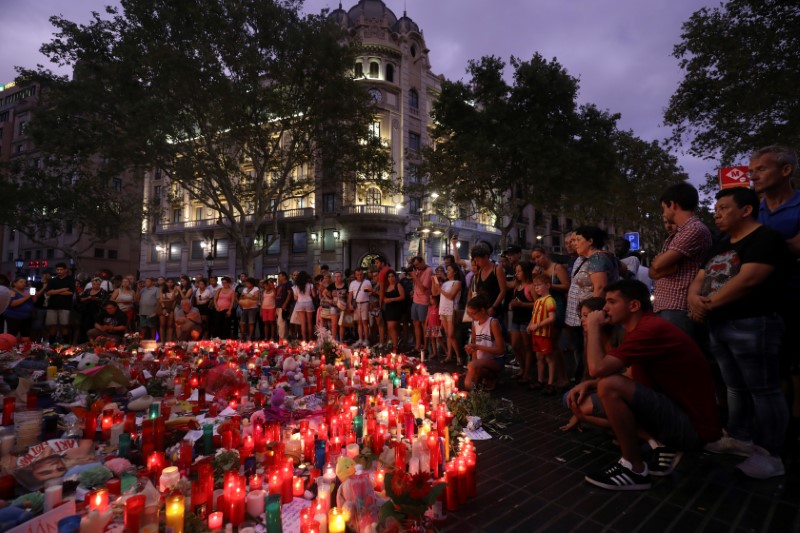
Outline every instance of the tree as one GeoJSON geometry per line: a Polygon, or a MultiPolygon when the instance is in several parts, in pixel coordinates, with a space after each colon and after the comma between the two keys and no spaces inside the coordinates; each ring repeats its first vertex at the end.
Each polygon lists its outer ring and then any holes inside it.
{"type": "Polygon", "coordinates": [[[426,150],[424,170],[430,177],[424,188],[444,195],[454,206],[467,207],[467,214],[486,213],[493,215],[504,246],[508,235],[526,206],[532,203],[542,209],[560,211],[566,206],[577,206],[586,194],[601,194],[608,189],[615,163],[613,147],[608,139],[615,130],[617,117],[589,105],[577,107],[578,82],[555,60],[548,61],[536,53],[528,62],[512,57],[509,63],[514,70],[512,85],[505,81],[506,62],[492,55],[470,62],[467,69],[471,79],[467,82],[444,81],[440,96],[433,109],[435,146],[426,150]]]}
{"type": "Polygon", "coordinates": [[[252,273],[255,259],[278,238],[278,213],[288,201],[313,194],[319,176],[342,181],[375,180],[390,167],[387,152],[367,134],[373,112],[366,93],[352,78],[356,45],[326,16],[301,16],[302,0],[121,0],[122,13],[107,7],[108,19],[97,15],[84,27],[58,17],[50,19],[60,32],[41,49],[54,63],[76,66],[73,80],[58,77],[40,66],[36,71],[22,71],[22,78],[39,81],[44,87],[42,111],[35,115],[30,127],[37,143],[49,150],[84,160],[99,157],[129,169],[158,169],[192,198],[219,214],[218,225],[236,245],[243,269],[252,273]]]}
{"type": "Polygon", "coordinates": [[[716,8],[704,8],[695,12],[683,26],[682,41],[674,47],[673,55],[679,60],[685,76],[671,99],[665,113],[665,122],[674,128],[673,141],[679,143],[688,142],[690,154],[707,159],[720,158],[724,166],[762,146],[777,143],[800,147],[800,100],[796,85],[800,77],[800,4],[775,0],[731,0],[716,8]]]}

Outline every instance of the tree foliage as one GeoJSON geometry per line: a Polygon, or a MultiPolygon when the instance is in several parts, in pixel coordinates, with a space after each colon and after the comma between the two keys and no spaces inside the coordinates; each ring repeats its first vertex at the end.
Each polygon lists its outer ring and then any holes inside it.
{"type": "Polygon", "coordinates": [[[369,140],[368,127],[373,114],[366,93],[351,77],[357,43],[348,41],[340,28],[322,16],[304,16],[300,14],[301,0],[121,0],[122,12],[107,7],[106,17],[96,13],[85,27],[58,17],[51,18],[59,33],[41,49],[54,63],[76,66],[73,80],[58,77],[43,68],[22,72],[24,78],[40,81],[45,87],[42,110],[30,125],[37,142],[52,151],[83,159],[100,156],[125,168],[160,169],[167,178],[188,192],[191,199],[219,213],[218,225],[236,245],[243,267],[252,272],[253,262],[278,236],[278,213],[284,202],[313,194],[319,173],[329,180],[372,179],[389,167],[388,155],[378,142],[369,140]]]}
{"type": "Polygon", "coordinates": [[[704,8],[695,12],[683,26],[682,41],[675,46],[673,53],[686,75],[671,98],[665,113],[665,122],[674,128],[673,141],[687,143],[691,154],[707,159],[720,158],[723,165],[735,162],[737,158],[765,145],[777,143],[800,147],[800,98],[797,91],[797,82],[800,77],[800,4],[776,0],[730,0],[715,8],[704,8]]]}

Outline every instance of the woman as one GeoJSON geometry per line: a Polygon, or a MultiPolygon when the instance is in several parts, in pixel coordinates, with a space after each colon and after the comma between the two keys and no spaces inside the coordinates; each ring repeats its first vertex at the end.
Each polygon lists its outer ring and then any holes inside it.
{"type": "Polygon", "coordinates": [[[11,286],[11,298],[7,307],[3,315],[6,321],[7,332],[16,337],[23,342],[30,340],[31,328],[34,310],[34,304],[41,292],[32,295],[27,287],[27,282],[25,277],[20,276],[15,279],[11,286]]]}
{"type": "Polygon", "coordinates": [[[317,323],[331,332],[331,307],[333,303],[331,299],[328,295],[327,287],[331,284],[332,278],[330,273],[326,273],[319,276],[319,279],[317,283],[316,291],[319,296],[319,305],[317,309],[318,317],[317,323]]]}
{"type": "Polygon", "coordinates": [[[388,271],[386,278],[386,286],[384,292],[384,317],[386,321],[388,331],[388,335],[394,349],[396,350],[399,342],[399,323],[404,310],[406,297],[405,291],[403,287],[398,281],[397,276],[395,271],[388,271]]]}
{"type": "Polygon", "coordinates": [[[194,290],[191,283],[191,279],[185,274],[180,276],[179,282],[178,291],[180,295],[180,300],[184,299],[188,299],[192,300],[194,290]]]}
{"type": "Polygon", "coordinates": [[[273,278],[269,278],[264,281],[264,288],[262,292],[261,307],[261,318],[263,325],[263,339],[269,341],[273,340],[276,332],[276,294],[274,282],[273,278]]]}
{"type": "Polygon", "coordinates": [[[215,325],[215,333],[222,339],[229,339],[231,331],[231,319],[233,310],[237,302],[237,295],[235,290],[231,288],[231,278],[227,276],[222,278],[222,286],[216,293],[213,300],[215,311],[214,319],[215,325]]]}
{"type": "Polygon", "coordinates": [[[313,297],[314,289],[309,274],[305,271],[300,271],[297,276],[296,283],[292,288],[293,296],[296,303],[294,310],[298,317],[301,328],[301,336],[304,341],[309,341],[313,333],[314,323],[314,310],[313,297]]]}
{"type": "Polygon", "coordinates": [[[114,290],[109,300],[116,302],[120,310],[125,314],[128,321],[127,326],[129,331],[135,331],[135,311],[134,309],[135,293],[131,286],[129,278],[122,278],[120,287],[114,290]]]}
{"type": "MultiPolygon", "coordinates": [[[[573,242],[578,257],[573,266],[571,277],[572,281],[568,291],[565,324],[571,328],[570,333],[572,344],[576,354],[583,354],[583,336],[578,309],[578,303],[592,297],[602,296],[606,285],[619,280],[619,273],[618,262],[613,255],[602,250],[607,238],[606,232],[599,228],[592,226],[581,226],[574,231],[573,242]]],[[[582,357],[578,358],[579,369],[575,374],[582,375],[582,357]]]]}
{"type": "Polygon", "coordinates": [[[259,311],[260,290],[257,285],[258,281],[255,278],[249,277],[244,280],[244,287],[239,295],[238,304],[241,309],[240,326],[240,332],[241,340],[248,341],[252,341],[254,337],[255,324],[258,319],[259,311]]]}
{"type": "Polygon", "coordinates": [[[208,338],[209,330],[209,322],[211,313],[210,304],[213,298],[213,294],[205,279],[202,278],[197,281],[197,287],[195,293],[195,304],[201,316],[202,322],[202,338],[208,338]]]}
{"type": "Polygon", "coordinates": [[[169,277],[162,286],[159,298],[159,329],[160,339],[162,343],[172,341],[174,336],[174,323],[175,319],[174,314],[175,308],[180,296],[174,280],[169,277]]]}
{"type": "Polygon", "coordinates": [[[475,289],[479,295],[483,295],[486,299],[488,307],[487,311],[490,317],[500,317],[502,303],[506,293],[506,282],[505,273],[502,267],[494,262],[490,259],[491,249],[489,245],[481,242],[472,247],[471,252],[471,256],[479,270],[476,277],[475,285],[475,289]]]}
{"type": "Polygon", "coordinates": [[[565,266],[552,261],[545,249],[540,246],[533,246],[531,253],[531,258],[541,273],[546,274],[551,280],[550,294],[556,302],[556,320],[551,329],[556,365],[557,386],[562,386],[568,383],[564,362],[564,357],[560,347],[560,341],[566,318],[567,296],[570,286],[570,278],[565,266]]]}
{"type": "Polygon", "coordinates": [[[472,318],[472,327],[470,343],[466,345],[465,349],[471,360],[468,364],[466,377],[464,382],[466,390],[471,390],[482,378],[485,382],[485,390],[490,391],[495,388],[497,375],[502,371],[504,365],[505,343],[499,321],[489,315],[490,304],[484,296],[480,295],[468,301],[466,313],[472,318]]]}
{"type": "Polygon", "coordinates": [[[90,329],[94,328],[95,320],[100,311],[109,298],[108,292],[102,288],[102,278],[96,277],[91,280],[91,285],[89,289],[82,292],[79,297],[79,301],[81,313],[81,334],[85,335],[90,329]]]}
{"type": "Polygon", "coordinates": [[[533,266],[530,262],[524,261],[515,266],[515,281],[512,298],[509,305],[512,315],[510,330],[512,347],[515,357],[522,365],[519,382],[528,384],[536,380],[531,380],[532,357],[531,338],[526,329],[531,320],[533,307],[536,296],[532,287],[532,280],[533,266]]]}
{"type": "Polygon", "coordinates": [[[462,290],[464,285],[463,276],[460,269],[453,264],[446,265],[446,280],[441,285],[439,289],[440,297],[439,311],[441,323],[445,333],[446,355],[444,362],[451,362],[458,359],[459,351],[454,322],[456,314],[461,308],[460,303],[462,290]]]}

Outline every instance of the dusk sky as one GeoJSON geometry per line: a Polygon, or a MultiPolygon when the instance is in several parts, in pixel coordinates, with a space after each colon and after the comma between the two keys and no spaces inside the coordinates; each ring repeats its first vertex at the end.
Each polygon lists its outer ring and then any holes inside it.
{"type": "MultiPolygon", "coordinates": [[[[507,59],[512,55],[525,59],[538,52],[548,59],[555,58],[574,76],[580,80],[580,102],[592,102],[602,108],[622,115],[620,126],[647,140],[661,140],[670,132],[661,126],[663,110],[682,77],[677,61],[671,54],[673,46],[679,41],[682,23],[695,11],[705,6],[718,6],[718,1],[683,0],[384,0],[399,18],[404,10],[422,29],[428,47],[433,71],[450,79],[464,79],[467,60],[491,54],[507,59]]],[[[46,60],[37,52],[41,44],[51,39],[53,29],[48,20],[51,15],[61,14],[76,22],[88,22],[91,11],[102,11],[109,0],[3,0],[3,29],[0,33],[0,48],[3,58],[0,68],[0,84],[13,80],[16,65],[33,66],[46,60]]],[[[714,161],[701,161],[677,152],[680,162],[695,184],[702,182],[704,174],[717,171],[714,161]]],[[[339,0],[306,0],[305,12],[314,13],[325,7],[336,8],[339,0]]],[[[358,0],[343,1],[344,10],[352,7],[358,0]]]]}

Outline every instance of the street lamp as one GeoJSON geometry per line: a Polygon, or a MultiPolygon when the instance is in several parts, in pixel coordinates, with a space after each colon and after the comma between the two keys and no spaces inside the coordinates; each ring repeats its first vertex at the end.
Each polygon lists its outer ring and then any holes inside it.
{"type": "Polygon", "coordinates": [[[72,277],[74,278],[76,270],[76,263],[74,258],[70,256],[69,261],[69,266],[71,273],[72,277]]]}
{"type": "Polygon", "coordinates": [[[20,277],[23,275],[22,270],[23,264],[24,266],[24,261],[23,259],[19,257],[15,259],[16,274],[16,277],[20,277]]]}
{"type": "Polygon", "coordinates": [[[211,252],[209,252],[205,259],[207,270],[207,277],[210,281],[210,279],[212,275],[212,271],[214,266],[214,261],[215,263],[214,257],[211,252]]]}

